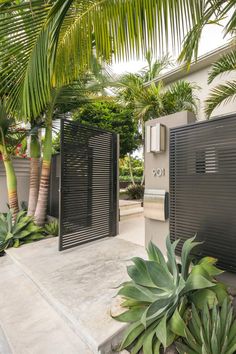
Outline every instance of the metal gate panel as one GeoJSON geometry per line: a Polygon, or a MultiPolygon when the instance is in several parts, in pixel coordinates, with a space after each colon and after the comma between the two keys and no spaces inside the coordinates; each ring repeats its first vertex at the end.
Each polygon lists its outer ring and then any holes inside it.
{"type": "Polygon", "coordinates": [[[172,240],[181,239],[177,248],[177,254],[181,251],[183,241],[197,234],[197,241],[204,241],[194,254],[200,257],[208,255],[217,258],[221,267],[228,270],[236,271],[236,147],[236,115],[227,116],[176,128],[170,130],[170,234],[172,240]]]}
{"type": "Polygon", "coordinates": [[[108,236],[113,236],[117,234],[117,212],[118,208],[117,187],[117,136],[113,133],[92,127],[82,125],[70,120],[62,120],[61,125],[61,170],[60,193],[60,227],[59,250],[64,250],[88,242],[108,236]]]}

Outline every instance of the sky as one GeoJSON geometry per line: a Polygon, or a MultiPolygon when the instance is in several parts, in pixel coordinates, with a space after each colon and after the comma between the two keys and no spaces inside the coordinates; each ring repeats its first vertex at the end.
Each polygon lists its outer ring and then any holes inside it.
{"type": "MultiPolygon", "coordinates": [[[[219,47],[227,43],[228,39],[229,38],[223,38],[222,27],[215,25],[208,25],[203,31],[202,37],[200,42],[199,51],[199,55],[202,55],[219,47]]],[[[131,72],[133,73],[138,71],[143,68],[146,64],[144,60],[136,60],[138,61],[121,62],[117,63],[113,63],[112,68],[113,72],[117,74],[121,74],[127,72],[131,72]]]]}

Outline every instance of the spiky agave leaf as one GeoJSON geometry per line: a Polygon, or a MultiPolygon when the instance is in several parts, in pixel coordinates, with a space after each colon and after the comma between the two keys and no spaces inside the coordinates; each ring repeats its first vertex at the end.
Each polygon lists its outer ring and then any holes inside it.
{"type": "Polygon", "coordinates": [[[44,238],[43,230],[39,227],[34,224],[32,217],[27,216],[27,211],[21,211],[17,214],[15,222],[13,219],[13,211],[11,210],[5,215],[0,213],[0,253],[11,246],[18,247],[23,243],[27,243],[44,238]]]}
{"type": "Polygon", "coordinates": [[[177,241],[172,244],[169,237],[166,239],[167,256],[167,260],[157,246],[150,242],[147,249],[148,257],[148,261],[137,257],[132,259],[134,265],[128,266],[128,274],[132,280],[122,285],[118,293],[124,300],[122,307],[128,310],[117,317],[117,320],[131,323],[125,335],[121,345],[121,349],[132,347],[132,353],[136,353],[142,348],[144,352],[150,354],[159,352],[159,348],[154,352],[153,346],[160,347],[160,344],[165,347],[173,342],[177,336],[185,336],[187,314],[189,310],[189,301],[194,300],[195,292],[200,297],[205,299],[208,304],[213,293],[214,296],[214,303],[219,301],[225,295],[224,289],[219,287],[220,283],[216,283],[213,276],[221,272],[215,266],[216,260],[209,258],[204,258],[197,265],[190,267],[192,258],[190,253],[199,243],[194,241],[195,237],[185,242],[182,251],[182,273],[179,269],[175,256],[175,250],[177,241]],[[213,290],[217,288],[216,292],[213,290]]]}
{"type": "Polygon", "coordinates": [[[215,304],[212,309],[209,309],[207,305],[204,306],[203,310],[198,312],[194,305],[192,305],[192,317],[185,329],[185,337],[177,342],[177,349],[180,354],[188,353],[201,354],[205,353],[220,354],[233,354],[236,350],[236,320],[233,311],[232,305],[226,297],[221,308],[215,304]]]}

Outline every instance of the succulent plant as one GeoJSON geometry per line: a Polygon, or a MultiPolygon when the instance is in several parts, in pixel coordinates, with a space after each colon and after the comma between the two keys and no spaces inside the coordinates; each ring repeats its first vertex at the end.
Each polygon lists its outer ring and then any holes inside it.
{"type": "Polygon", "coordinates": [[[44,228],[45,228],[45,232],[49,235],[56,236],[58,236],[59,232],[59,226],[58,219],[57,221],[56,219],[46,224],[44,228]]]}
{"type": "Polygon", "coordinates": [[[22,243],[27,243],[44,238],[43,234],[42,229],[34,224],[32,217],[27,216],[27,212],[22,210],[17,214],[15,222],[13,219],[13,215],[11,209],[7,214],[1,213],[0,216],[0,253],[9,247],[19,247],[22,243]]]}
{"type": "Polygon", "coordinates": [[[181,341],[176,342],[177,349],[180,354],[232,354],[236,353],[236,321],[234,317],[232,305],[226,297],[221,308],[215,304],[213,306],[211,310],[206,303],[202,311],[197,311],[196,307],[192,304],[191,318],[185,330],[185,338],[181,341]]]}
{"type": "Polygon", "coordinates": [[[128,266],[127,270],[131,281],[121,284],[121,288],[118,293],[124,300],[121,305],[127,310],[114,318],[120,321],[129,323],[129,326],[124,336],[120,349],[129,348],[132,354],[138,353],[142,350],[144,354],[158,354],[162,345],[165,348],[172,344],[175,339],[179,336],[185,336],[187,316],[189,311],[190,302],[195,302],[198,307],[198,297],[204,297],[204,303],[209,303],[210,307],[215,302],[222,303],[223,299],[228,296],[225,288],[223,284],[217,282],[213,277],[223,272],[215,266],[216,260],[211,258],[206,257],[194,266],[191,264],[192,258],[190,252],[200,243],[194,242],[194,238],[188,239],[183,245],[181,259],[181,266],[176,262],[175,251],[178,241],[171,244],[169,236],[166,241],[167,255],[167,261],[157,246],[151,242],[147,248],[148,261],[137,257],[132,259],[133,265],[128,266]]]}

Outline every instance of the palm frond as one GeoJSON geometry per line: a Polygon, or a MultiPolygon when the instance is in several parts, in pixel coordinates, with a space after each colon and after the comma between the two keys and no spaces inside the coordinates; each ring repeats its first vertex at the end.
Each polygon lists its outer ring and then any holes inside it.
{"type": "Polygon", "coordinates": [[[143,81],[146,82],[148,82],[156,78],[160,75],[162,71],[172,65],[172,62],[170,57],[169,54],[165,55],[162,57],[154,61],[153,62],[152,56],[150,52],[148,52],[145,57],[148,63],[148,66],[142,69],[141,72],[141,76],[143,77],[143,81]]]}
{"type": "Polygon", "coordinates": [[[218,61],[214,63],[209,74],[208,79],[208,84],[210,84],[217,76],[225,73],[228,72],[236,70],[236,50],[235,50],[222,56],[218,61]]]}
{"type": "Polygon", "coordinates": [[[194,83],[191,83],[185,80],[180,80],[170,85],[170,86],[166,91],[164,97],[164,101],[166,109],[166,114],[171,114],[177,112],[179,112],[185,110],[192,112],[196,114],[198,106],[198,104],[197,106],[199,100],[196,95],[195,92],[200,89],[199,86],[194,83]]]}
{"type": "Polygon", "coordinates": [[[219,85],[211,91],[211,92],[208,98],[205,103],[206,103],[206,106],[205,111],[208,117],[212,114],[213,110],[219,106],[223,103],[227,103],[231,101],[236,99],[236,81],[231,81],[233,82],[227,82],[224,84],[219,85]]]}
{"type": "Polygon", "coordinates": [[[21,112],[21,117],[29,118],[38,116],[45,109],[45,105],[50,101],[51,87],[67,85],[78,78],[79,74],[90,66],[94,43],[96,50],[96,56],[109,63],[113,57],[119,60],[124,59],[138,58],[150,48],[156,56],[171,47],[179,48],[182,39],[187,32],[195,23],[195,13],[200,13],[202,3],[197,0],[129,0],[124,1],[110,0],[53,0],[46,2],[39,0],[33,0],[15,3],[6,0],[2,3],[9,6],[1,7],[0,36],[0,53],[1,57],[0,72],[1,85],[0,95],[7,95],[9,99],[8,109],[15,112],[21,112]]]}
{"type": "Polygon", "coordinates": [[[225,27],[225,34],[234,33],[235,29],[236,16],[235,7],[235,0],[230,0],[226,1],[222,0],[203,0],[199,1],[199,5],[198,9],[194,13],[194,24],[191,29],[186,36],[184,41],[182,50],[179,56],[179,60],[180,62],[184,61],[187,65],[188,69],[193,59],[194,60],[197,60],[198,56],[198,52],[200,40],[204,27],[208,25],[219,25],[223,26],[223,22],[233,9],[234,11],[233,15],[229,17],[228,23],[225,27]]]}

